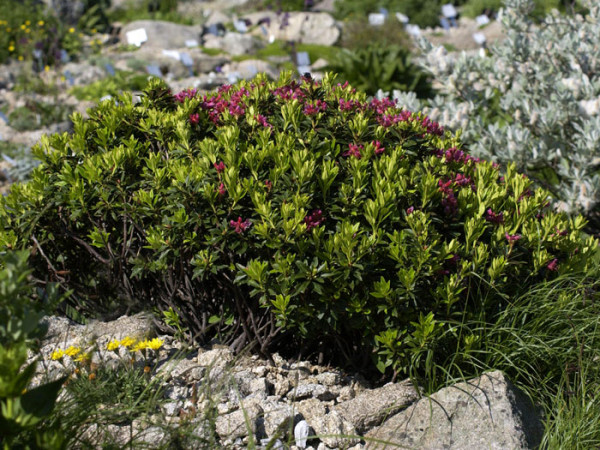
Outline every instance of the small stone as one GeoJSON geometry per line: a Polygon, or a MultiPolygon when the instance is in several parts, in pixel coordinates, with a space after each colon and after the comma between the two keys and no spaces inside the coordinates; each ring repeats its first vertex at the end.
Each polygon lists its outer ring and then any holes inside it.
{"type": "Polygon", "coordinates": [[[305,420],[301,420],[294,428],[294,435],[296,446],[300,448],[306,448],[307,444],[306,445],[307,437],[311,434],[311,430],[309,425],[305,420]]]}

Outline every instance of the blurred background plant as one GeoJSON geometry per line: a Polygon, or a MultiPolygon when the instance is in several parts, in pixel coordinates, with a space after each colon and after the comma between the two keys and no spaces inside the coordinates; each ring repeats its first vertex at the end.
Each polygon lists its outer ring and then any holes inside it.
{"type": "Polygon", "coordinates": [[[34,388],[29,385],[35,373],[37,361],[26,364],[29,350],[36,352],[41,338],[45,335],[48,327],[40,322],[44,314],[54,309],[60,300],[55,289],[48,284],[46,290],[35,289],[29,278],[30,272],[27,262],[29,251],[3,253],[0,258],[0,444],[4,448],[26,448],[59,449],[65,447],[65,440],[58,421],[50,425],[44,423],[44,419],[49,416],[53,409],[59,392],[66,378],[61,378],[34,388]]]}
{"type": "Polygon", "coordinates": [[[58,64],[70,58],[76,58],[82,47],[82,34],[75,27],[68,25],[38,3],[30,0],[19,2],[12,0],[6,0],[0,3],[0,63],[5,63],[11,60],[32,62],[37,71],[42,71],[44,67],[58,64]]]}
{"type": "Polygon", "coordinates": [[[415,92],[419,98],[426,98],[432,95],[432,89],[428,75],[412,62],[411,53],[407,48],[395,45],[387,46],[376,44],[370,44],[364,48],[351,51],[346,49],[339,52],[335,58],[329,63],[327,69],[337,73],[339,78],[342,82],[346,80],[358,89],[364,91],[370,95],[375,95],[380,88],[386,91],[398,90],[415,92]]]}
{"type": "Polygon", "coordinates": [[[73,87],[70,92],[73,95],[79,100],[86,100],[97,101],[104,97],[109,95],[114,97],[120,94],[124,91],[141,91],[146,85],[148,80],[148,76],[143,74],[137,74],[134,72],[117,70],[114,76],[107,77],[87,85],[73,87]]]}

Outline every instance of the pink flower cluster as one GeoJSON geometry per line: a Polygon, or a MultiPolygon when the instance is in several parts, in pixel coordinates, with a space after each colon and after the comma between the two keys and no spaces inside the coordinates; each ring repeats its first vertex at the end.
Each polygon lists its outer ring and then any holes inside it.
{"type": "Polygon", "coordinates": [[[247,218],[244,222],[240,216],[237,221],[231,220],[230,223],[230,227],[233,228],[236,233],[240,234],[245,231],[245,230],[251,226],[251,223],[247,218]]]}
{"type": "Polygon", "coordinates": [[[454,147],[446,150],[442,149],[437,149],[434,153],[437,157],[441,158],[445,158],[446,163],[456,162],[465,164],[472,160],[475,163],[479,163],[480,159],[467,154],[461,150],[454,147]]]}
{"type": "Polygon", "coordinates": [[[397,123],[404,122],[411,120],[413,117],[412,111],[404,110],[397,114],[383,114],[377,117],[377,121],[382,127],[388,128],[397,123]]]}
{"type": "Polygon", "coordinates": [[[293,81],[290,84],[277,88],[272,92],[275,96],[282,100],[290,100],[294,99],[303,100],[306,96],[300,85],[297,82],[293,81]]]}
{"type": "Polygon", "coordinates": [[[304,218],[304,222],[306,225],[306,230],[309,231],[313,228],[320,226],[325,220],[320,209],[316,210],[314,210],[308,215],[304,218]]]}
{"type": "Polygon", "coordinates": [[[443,193],[442,203],[445,215],[455,215],[458,210],[458,202],[454,190],[455,187],[461,187],[470,185],[471,189],[475,190],[475,186],[472,182],[471,178],[460,173],[456,174],[454,179],[450,179],[446,181],[442,180],[438,180],[438,190],[443,193]]]}
{"type": "Polygon", "coordinates": [[[316,100],[313,104],[309,103],[305,104],[304,109],[303,111],[305,115],[312,116],[317,115],[318,113],[326,111],[327,107],[327,103],[324,101],[320,100],[316,100]]]}
{"type": "Polygon", "coordinates": [[[522,237],[522,236],[517,234],[513,235],[511,235],[507,233],[505,233],[505,237],[509,243],[512,243],[517,241],[521,239],[522,237]]]}
{"type": "Polygon", "coordinates": [[[360,102],[355,100],[350,100],[340,99],[339,102],[339,110],[342,111],[352,111],[357,109],[361,110],[364,109],[364,105],[360,102]]]}
{"type": "Polygon", "coordinates": [[[492,223],[499,225],[504,223],[504,219],[503,214],[502,212],[498,213],[493,212],[493,211],[490,207],[486,212],[485,220],[492,223]]]}
{"type": "Polygon", "coordinates": [[[425,127],[426,127],[428,133],[430,134],[434,134],[439,136],[443,136],[444,131],[443,127],[436,122],[430,120],[429,117],[425,116],[421,121],[421,124],[425,127]]]}
{"type": "Polygon", "coordinates": [[[364,148],[361,144],[356,144],[350,143],[349,146],[349,150],[344,153],[343,152],[343,156],[353,156],[357,158],[357,159],[361,159],[362,157],[361,152],[360,150],[364,148]]]}
{"type": "Polygon", "coordinates": [[[390,108],[396,107],[396,101],[387,98],[379,99],[374,98],[369,104],[369,108],[377,113],[377,114],[382,115],[386,113],[390,108]]]}
{"type": "Polygon", "coordinates": [[[385,152],[385,147],[382,145],[380,141],[376,140],[377,141],[373,141],[372,144],[374,148],[374,152],[376,155],[380,155],[385,152]]]}
{"type": "Polygon", "coordinates": [[[186,98],[192,98],[196,96],[197,91],[194,87],[190,89],[184,90],[174,95],[175,100],[180,103],[184,102],[186,98]]]}
{"type": "Polygon", "coordinates": [[[214,168],[215,168],[218,174],[222,173],[225,169],[226,168],[224,162],[222,161],[218,163],[213,163],[214,168]]]}
{"type": "Polygon", "coordinates": [[[260,125],[266,128],[272,128],[274,127],[270,124],[265,116],[258,114],[254,116],[254,117],[260,125]]]}

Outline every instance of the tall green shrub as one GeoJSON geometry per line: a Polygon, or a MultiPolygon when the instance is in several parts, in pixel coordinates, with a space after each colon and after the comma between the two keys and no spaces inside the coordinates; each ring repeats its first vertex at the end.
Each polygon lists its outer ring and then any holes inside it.
{"type": "Polygon", "coordinates": [[[153,80],[138,105],[128,95],[99,104],[87,120],[74,116],[75,133],[47,137],[34,151],[42,162],[27,184],[16,184],[0,204],[0,246],[36,249],[32,260],[38,275],[56,279],[77,293],[78,308],[117,314],[119,306],[173,308],[199,340],[208,340],[217,333],[237,350],[249,343],[264,354],[286,345],[297,353],[299,348],[356,365],[370,365],[374,349],[379,369],[399,372],[422,358],[423,363],[463,343],[449,332],[452,321],[493,316],[516,294],[541,280],[584,268],[597,243],[580,235],[583,218],[568,219],[547,209],[548,192],[532,189],[532,182],[509,166],[503,177],[496,166],[472,157],[462,149],[459,140],[422,114],[401,110],[388,100],[367,100],[366,95],[327,76],[321,83],[305,77],[298,83],[287,74],[274,84],[261,77],[202,96],[190,89],[173,96],[160,80],[153,80]]]}

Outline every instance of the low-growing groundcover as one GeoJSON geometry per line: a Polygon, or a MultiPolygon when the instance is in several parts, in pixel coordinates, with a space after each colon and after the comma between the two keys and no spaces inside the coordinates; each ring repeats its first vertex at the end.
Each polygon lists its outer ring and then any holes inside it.
{"type": "Polygon", "coordinates": [[[249,344],[259,352],[285,351],[365,368],[376,367],[390,375],[410,371],[412,375],[427,373],[450,353],[467,355],[482,345],[476,336],[463,335],[455,325],[473,320],[493,321],[512,299],[541,282],[588,268],[598,242],[579,233],[585,220],[551,212],[546,191],[533,189],[531,181],[508,166],[502,176],[498,166],[471,157],[456,137],[422,115],[404,110],[387,100],[370,100],[347,84],[335,84],[331,75],[320,82],[307,78],[295,81],[286,73],[275,83],[261,77],[202,96],[192,89],[173,95],[160,80],[152,80],[137,105],[128,94],[99,104],[86,121],[74,114],[74,133],[46,137],[34,151],[41,162],[28,183],[15,185],[2,201],[0,242],[4,248],[30,248],[36,277],[72,290],[69,312],[116,315],[127,309],[173,308],[196,341],[205,342],[215,337],[239,350],[249,344]]]}

